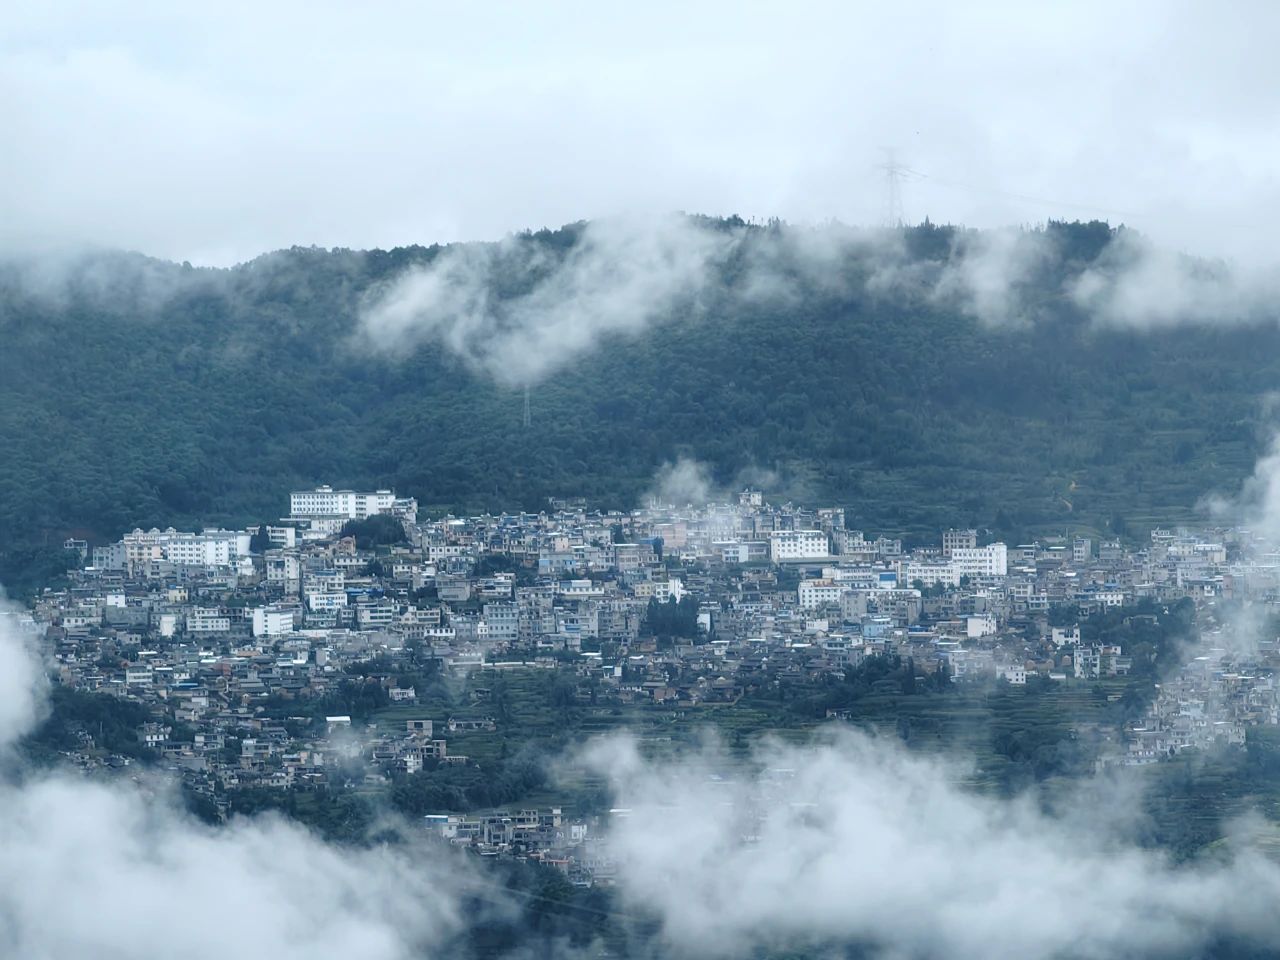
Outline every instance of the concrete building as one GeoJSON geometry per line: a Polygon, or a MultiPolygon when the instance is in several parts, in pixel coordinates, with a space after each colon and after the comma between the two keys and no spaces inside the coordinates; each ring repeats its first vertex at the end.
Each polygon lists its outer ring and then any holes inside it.
{"type": "Polygon", "coordinates": [[[831,579],[807,579],[800,582],[798,586],[798,600],[801,610],[813,610],[828,604],[836,605],[840,603],[842,594],[846,588],[841,584],[831,579]]]}
{"type": "Polygon", "coordinates": [[[1003,543],[994,543],[984,547],[956,548],[951,551],[951,561],[956,565],[961,576],[976,577],[1000,577],[1007,576],[1008,569],[1007,554],[1007,546],[1003,543]]]}
{"type": "Polygon", "coordinates": [[[824,559],[830,557],[828,535],[819,529],[774,531],[770,535],[770,557],[775,562],[824,559]]]}
{"type": "Polygon", "coordinates": [[[252,632],[255,637],[270,636],[277,636],[292,632],[294,628],[294,616],[293,611],[274,607],[259,607],[252,610],[252,632]]]}
{"type": "Polygon", "coordinates": [[[949,529],[942,534],[942,546],[944,556],[951,557],[956,550],[971,550],[977,548],[977,529],[949,529]]]}
{"type": "Polygon", "coordinates": [[[210,608],[192,607],[187,616],[187,630],[191,633],[221,633],[230,631],[231,622],[229,617],[223,612],[216,608],[210,608]]]}
{"type": "Polygon", "coordinates": [[[1078,537],[1074,539],[1072,549],[1072,562],[1077,565],[1088,563],[1092,558],[1092,540],[1089,538],[1078,537]]]}
{"type": "Polygon", "coordinates": [[[351,519],[360,520],[376,514],[391,512],[396,500],[394,492],[386,489],[369,492],[360,492],[349,490],[335,490],[329,486],[322,486],[310,491],[295,491],[290,494],[290,516],[295,517],[326,517],[341,516],[351,519]]]}
{"type": "Polygon", "coordinates": [[[519,606],[513,602],[490,602],[483,605],[483,617],[488,629],[488,639],[493,642],[514,643],[519,637],[519,606]]]}

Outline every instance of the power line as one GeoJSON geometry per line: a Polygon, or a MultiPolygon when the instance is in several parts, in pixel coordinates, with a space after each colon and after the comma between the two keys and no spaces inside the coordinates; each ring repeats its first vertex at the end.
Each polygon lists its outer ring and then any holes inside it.
{"type": "Polygon", "coordinates": [[[1075,210],[1108,217],[1134,218],[1141,215],[1133,211],[1115,209],[1102,205],[1048,198],[1019,192],[1002,190],[937,176],[916,170],[898,161],[894,147],[884,147],[885,161],[875,167],[884,173],[885,203],[885,225],[890,228],[901,227],[905,222],[903,183],[925,181],[941,187],[975,194],[1005,198],[1047,207],[1075,210]]]}
{"type": "Polygon", "coordinates": [[[1013,199],[1045,206],[1078,210],[1095,214],[1103,214],[1108,216],[1135,217],[1140,215],[1132,211],[1117,210],[1100,205],[1067,201],[978,186],[973,184],[952,180],[913,170],[904,166],[899,166],[899,175],[925,181],[944,187],[972,193],[1013,199]]]}

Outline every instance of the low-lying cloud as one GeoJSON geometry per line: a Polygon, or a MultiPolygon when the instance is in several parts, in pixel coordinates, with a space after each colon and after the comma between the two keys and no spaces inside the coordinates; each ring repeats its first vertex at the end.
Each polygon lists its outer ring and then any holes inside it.
{"type": "Polygon", "coordinates": [[[625,219],[594,221],[583,226],[576,242],[563,254],[519,236],[494,244],[469,244],[446,248],[430,264],[412,268],[370,296],[361,314],[362,331],[374,347],[395,351],[434,340],[501,383],[524,386],[538,381],[608,336],[634,334],[658,319],[677,320],[694,315],[713,265],[724,262],[736,241],[730,233],[701,228],[684,216],[647,220],[625,219]]]}
{"type": "MultiPolygon", "coordinates": [[[[85,308],[103,316],[142,318],[156,315],[189,295],[217,296],[235,313],[272,309],[278,295],[297,305],[313,300],[315,274],[337,271],[344,313],[355,302],[356,343],[392,356],[433,343],[504,386],[528,386],[556,374],[610,338],[636,336],[657,324],[684,324],[761,308],[774,311],[782,323],[800,303],[834,300],[962,312],[993,328],[1032,324],[1067,310],[1099,326],[1149,331],[1180,325],[1225,325],[1276,320],[1280,281],[1275,270],[1200,260],[1160,248],[1131,230],[1091,226],[1089,240],[1078,250],[1068,227],[937,230],[922,246],[911,231],[855,228],[840,224],[763,226],[674,215],[604,219],[569,227],[555,235],[517,235],[495,243],[456,244],[442,249],[431,259],[366,289],[364,254],[350,251],[311,251],[266,256],[231,269],[191,269],[141,256],[107,251],[53,251],[0,261],[0,291],[49,309],[85,308]]],[[[294,322],[307,323],[306,309],[294,322]]]]}
{"type": "Polygon", "coordinates": [[[564,252],[521,235],[498,243],[449,246],[428,264],[412,268],[367,295],[360,317],[361,336],[374,347],[394,354],[434,341],[502,384],[530,384],[558,371],[610,335],[635,335],[657,321],[699,322],[710,303],[723,311],[763,305],[784,309],[807,296],[863,297],[932,309],[956,309],[992,327],[1035,323],[1054,313],[1073,311],[1101,326],[1148,330],[1184,324],[1232,324],[1273,318],[1280,287],[1270,272],[1198,260],[1160,249],[1130,230],[1093,227],[1093,248],[1075,249],[1067,228],[945,229],[943,251],[913,252],[902,231],[856,229],[832,223],[816,227],[716,225],[702,218],[672,217],[594,221],[581,227],[581,236],[564,252]]]}
{"type": "Polygon", "coordinates": [[[615,739],[595,746],[587,761],[608,777],[625,816],[616,818],[609,839],[628,909],[656,913],[672,956],[739,956],[770,947],[860,945],[872,956],[970,960],[1193,955],[1218,936],[1265,944],[1280,936],[1280,919],[1272,907],[1280,889],[1280,867],[1243,847],[1225,860],[1175,867],[1160,853],[1117,840],[1105,805],[1088,817],[1055,819],[1026,799],[1010,801],[973,792],[960,785],[966,771],[860,733],[843,731],[811,746],[764,745],[747,764],[733,763],[714,745],[672,762],[646,759],[633,739],[615,739]]]}
{"type": "Polygon", "coordinates": [[[1222,262],[1200,260],[1160,248],[1131,231],[1119,231],[1100,257],[1068,284],[1068,292],[1073,302],[1099,323],[1144,329],[1183,324],[1227,324],[1276,318],[1280,289],[1273,271],[1241,268],[1222,262]]]}
{"type": "Polygon", "coordinates": [[[1265,450],[1259,457],[1250,476],[1244,480],[1235,496],[1208,496],[1201,505],[1216,519],[1223,523],[1244,526],[1253,537],[1268,549],[1280,549],[1280,428],[1273,431],[1265,450]]]}
{"type": "Polygon", "coordinates": [[[682,506],[690,505],[699,506],[708,503],[714,496],[715,486],[711,477],[710,469],[706,464],[691,458],[681,457],[676,462],[664,464],[657,473],[653,487],[647,499],[663,504],[682,506]]]}
{"type": "MultiPolygon", "coordinates": [[[[1231,837],[1212,854],[1177,865],[1164,850],[1142,845],[1141,783],[1124,768],[1055,790],[1051,810],[1032,793],[1010,799],[969,788],[972,770],[964,761],[909,751],[897,742],[833,724],[807,744],[761,741],[746,760],[714,740],[673,759],[648,755],[640,741],[625,736],[595,743],[583,752],[586,766],[609,781],[618,809],[609,837],[625,909],[655,915],[666,951],[675,956],[738,956],[771,949],[838,955],[851,945],[873,957],[954,960],[1219,956],[1223,943],[1260,956],[1280,937],[1280,918],[1272,906],[1280,891],[1280,864],[1260,852],[1249,836],[1276,831],[1258,816],[1227,826],[1231,837]]],[[[1237,497],[1216,505],[1222,520],[1249,525],[1266,550],[1280,545],[1280,440],[1278,436],[1237,497]]],[[[1230,612],[1212,641],[1247,659],[1264,633],[1265,610],[1260,604],[1230,612]]],[[[706,473],[689,463],[670,470],[670,478],[696,487],[706,473]]]]}
{"type": "Polygon", "coordinates": [[[1053,256],[1052,245],[1042,232],[1006,228],[963,236],[953,244],[950,258],[945,263],[929,291],[929,301],[940,306],[953,303],[963,311],[990,325],[1003,326],[1036,319],[1031,311],[1036,299],[1031,295],[1037,282],[1043,282],[1042,272],[1053,256]]]}
{"type": "Polygon", "coordinates": [[[177,952],[193,958],[314,958],[318,956],[357,956],[393,960],[427,953],[455,928],[455,903],[440,873],[387,850],[345,850],[328,845],[297,825],[275,816],[235,821],[222,829],[204,826],[181,814],[167,797],[149,798],[139,789],[55,775],[0,789],[0,846],[5,850],[0,875],[0,954],[13,957],[152,957],[177,952]]]}
{"type": "Polygon", "coordinates": [[[39,666],[38,655],[18,627],[19,610],[8,605],[0,589],[0,766],[10,760],[10,752],[20,738],[30,732],[40,718],[46,704],[42,694],[48,682],[39,666]]]}
{"type": "Polygon", "coordinates": [[[36,255],[0,257],[0,291],[13,303],[29,302],[50,310],[88,309],[103,316],[136,318],[149,317],[165,307],[183,292],[211,287],[225,271],[181,267],[175,264],[132,253],[84,248],[48,249],[36,255]]]}
{"type": "Polygon", "coordinates": [[[955,229],[944,260],[911,258],[903,246],[882,245],[865,289],[875,297],[943,309],[954,308],[990,327],[1006,328],[1037,323],[1064,311],[1074,312],[1098,327],[1131,329],[1145,333],[1185,325],[1233,325],[1277,320],[1280,286],[1274,271],[1194,258],[1156,246],[1135,231],[1115,228],[1098,250],[1075,251],[1064,227],[1051,225],[1044,228],[1004,228],[979,231],[955,229]]]}
{"type": "Polygon", "coordinates": [[[651,486],[643,500],[665,506],[686,507],[700,507],[716,503],[728,503],[734,501],[742,490],[749,489],[775,494],[784,488],[784,482],[776,471],[758,466],[747,466],[737,471],[732,482],[726,485],[716,482],[711,465],[692,457],[682,456],[673,461],[666,462],[658,469],[651,486]]]}

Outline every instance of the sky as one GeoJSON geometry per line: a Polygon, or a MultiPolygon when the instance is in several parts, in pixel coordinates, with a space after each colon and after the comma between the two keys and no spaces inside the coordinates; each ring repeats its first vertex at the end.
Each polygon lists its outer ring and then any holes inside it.
{"type": "Polygon", "coordinates": [[[1127,224],[1178,250],[1245,261],[1263,256],[1271,223],[1280,215],[1280,62],[1269,49],[1280,25],[1280,6],[1266,3],[982,3],[574,4],[338,3],[68,4],[15,6],[0,34],[0,185],[0,250],[10,252],[84,244],[116,246],[200,264],[227,264],[291,244],[360,247],[500,238],[508,232],[606,216],[684,211],[808,222],[882,223],[887,219],[886,150],[911,171],[901,182],[904,218],[993,226],[1092,216],[1127,224]]]}

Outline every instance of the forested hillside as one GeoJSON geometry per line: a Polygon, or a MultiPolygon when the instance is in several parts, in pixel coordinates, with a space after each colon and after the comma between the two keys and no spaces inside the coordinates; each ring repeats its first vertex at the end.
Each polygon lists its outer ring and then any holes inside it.
{"type": "MultiPolygon", "coordinates": [[[[1063,279],[1102,256],[1116,234],[1101,224],[1049,224],[1052,253],[1020,291],[1036,307],[1032,320],[991,326],[940,289],[926,297],[869,283],[869,250],[854,245],[801,270],[785,253],[787,228],[729,221],[703,221],[703,227],[735,235],[746,254],[722,264],[696,304],[667,311],[640,329],[604,335],[532,386],[532,426],[521,425],[522,392],[430,338],[397,351],[372,351],[357,334],[359,309],[370,288],[441,254],[437,247],[361,252],[294,248],[227,270],[198,269],[124,254],[100,254],[51,267],[14,263],[0,268],[0,581],[35,582],[61,561],[57,547],[68,534],[101,541],[136,525],[252,522],[281,515],[288,488],[316,483],[392,486],[429,508],[540,508],[548,495],[582,495],[603,506],[631,506],[666,462],[695,457],[724,487],[767,472],[772,494],[844,504],[851,522],[872,531],[931,535],[947,524],[977,524],[1006,537],[1067,525],[1120,532],[1189,517],[1203,494],[1235,488],[1266,438],[1261,398],[1280,384],[1280,331],[1273,323],[1192,323],[1147,331],[1095,321],[1060,293],[1063,279]],[[757,297],[744,261],[773,257],[774,292],[757,297]]],[[[936,266],[962,255],[967,234],[926,224],[895,237],[907,265],[936,266]]],[[[519,237],[553,264],[579,241],[582,225],[519,237]]]]}

